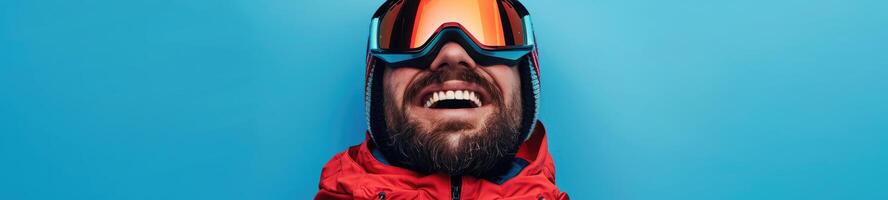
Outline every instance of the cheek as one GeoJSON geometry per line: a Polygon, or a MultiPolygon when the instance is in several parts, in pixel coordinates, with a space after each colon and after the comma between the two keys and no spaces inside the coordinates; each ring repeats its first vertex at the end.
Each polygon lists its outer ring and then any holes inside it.
{"type": "Polygon", "coordinates": [[[503,94],[505,101],[507,105],[515,103],[511,101],[520,101],[520,99],[515,99],[510,97],[516,96],[520,91],[521,85],[519,72],[517,67],[510,67],[503,65],[493,66],[483,68],[496,80],[496,84],[503,90],[503,94]]]}
{"type": "Polygon", "coordinates": [[[399,109],[404,98],[404,94],[408,84],[415,75],[421,71],[413,68],[408,68],[404,68],[392,69],[386,68],[385,70],[383,84],[387,95],[385,101],[393,101],[397,105],[399,109]]]}

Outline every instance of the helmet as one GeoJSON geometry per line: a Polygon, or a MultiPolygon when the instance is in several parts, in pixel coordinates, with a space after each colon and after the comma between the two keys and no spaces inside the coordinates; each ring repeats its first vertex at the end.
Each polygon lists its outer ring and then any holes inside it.
{"type": "Polygon", "coordinates": [[[491,64],[505,64],[518,67],[521,76],[522,118],[519,133],[526,140],[533,130],[537,120],[540,92],[540,84],[537,46],[529,14],[522,4],[515,0],[387,0],[375,13],[371,20],[367,52],[365,86],[365,106],[370,136],[374,143],[379,144],[388,140],[383,103],[382,67],[417,66],[429,65],[443,44],[450,41],[459,43],[476,62],[484,66],[491,64]]]}

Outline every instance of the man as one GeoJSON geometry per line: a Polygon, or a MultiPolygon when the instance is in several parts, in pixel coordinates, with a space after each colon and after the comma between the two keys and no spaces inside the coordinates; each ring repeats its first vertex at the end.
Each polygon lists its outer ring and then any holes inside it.
{"type": "Polygon", "coordinates": [[[369,130],[365,142],[336,155],[324,166],[316,199],[568,199],[567,194],[559,191],[555,184],[554,165],[547,149],[545,130],[536,118],[539,98],[539,73],[533,32],[528,12],[516,0],[388,0],[380,7],[371,20],[365,93],[369,130]]]}

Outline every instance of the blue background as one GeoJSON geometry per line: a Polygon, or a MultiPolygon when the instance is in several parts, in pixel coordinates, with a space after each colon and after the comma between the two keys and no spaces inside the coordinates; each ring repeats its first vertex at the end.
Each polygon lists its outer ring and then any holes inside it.
{"type": "MultiPolygon", "coordinates": [[[[313,197],[322,165],[334,154],[361,141],[365,127],[362,99],[363,63],[369,18],[381,0],[298,1],[294,0],[155,0],[133,1],[91,0],[0,0],[0,199],[307,199],[313,197]]],[[[550,146],[557,164],[559,186],[576,199],[888,199],[888,149],[884,148],[888,130],[888,55],[888,2],[872,0],[682,1],[598,0],[553,1],[529,0],[524,3],[533,12],[541,53],[543,87],[541,116],[550,131],[550,146]]]]}

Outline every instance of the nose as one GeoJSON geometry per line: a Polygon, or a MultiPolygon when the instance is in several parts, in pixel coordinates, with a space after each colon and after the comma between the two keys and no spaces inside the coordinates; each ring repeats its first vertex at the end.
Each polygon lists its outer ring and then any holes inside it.
{"type": "Polygon", "coordinates": [[[458,44],[454,42],[448,42],[442,47],[435,58],[430,65],[430,69],[434,71],[438,70],[443,67],[465,67],[471,69],[477,67],[477,65],[474,60],[470,57],[464,48],[458,44]]]}

